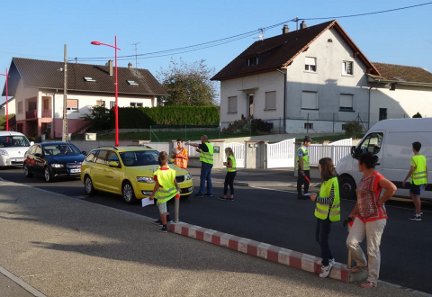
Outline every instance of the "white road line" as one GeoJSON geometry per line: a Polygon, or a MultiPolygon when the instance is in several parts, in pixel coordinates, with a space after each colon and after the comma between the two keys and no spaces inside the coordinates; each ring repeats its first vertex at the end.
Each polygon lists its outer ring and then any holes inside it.
{"type": "Polygon", "coordinates": [[[2,274],[17,284],[36,297],[48,297],[30,285],[20,278],[10,272],[1,266],[0,267],[0,273],[2,274]]]}

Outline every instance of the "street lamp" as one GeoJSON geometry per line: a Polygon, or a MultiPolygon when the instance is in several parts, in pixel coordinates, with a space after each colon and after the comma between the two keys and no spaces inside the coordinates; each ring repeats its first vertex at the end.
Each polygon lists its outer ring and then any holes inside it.
{"type": "Polygon", "coordinates": [[[0,76],[5,76],[5,90],[6,94],[5,107],[5,116],[6,114],[5,123],[5,127],[6,131],[9,131],[8,116],[8,76],[8,70],[6,67],[6,71],[5,74],[1,74],[0,72],[0,76]]]}
{"type": "Polygon", "coordinates": [[[100,45],[107,46],[113,48],[114,48],[115,56],[115,104],[114,108],[115,122],[115,146],[119,146],[119,133],[118,112],[118,77],[117,56],[117,51],[120,50],[117,46],[117,39],[115,34],[114,39],[114,45],[107,44],[99,41],[92,41],[91,44],[99,46],[100,45]]]}

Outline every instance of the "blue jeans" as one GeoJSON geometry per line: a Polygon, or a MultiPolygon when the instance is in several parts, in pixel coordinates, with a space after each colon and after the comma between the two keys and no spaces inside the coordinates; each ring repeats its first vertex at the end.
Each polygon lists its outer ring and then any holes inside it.
{"type": "Polygon", "coordinates": [[[204,193],[205,188],[205,184],[207,181],[207,189],[206,193],[207,195],[211,195],[212,193],[212,189],[211,172],[213,165],[211,164],[206,163],[202,162],[201,165],[200,185],[200,188],[198,194],[201,195],[204,193]]]}

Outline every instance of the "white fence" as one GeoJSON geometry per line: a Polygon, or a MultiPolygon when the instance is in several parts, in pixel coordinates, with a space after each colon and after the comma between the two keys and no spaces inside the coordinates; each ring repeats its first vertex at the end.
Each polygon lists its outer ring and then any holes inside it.
{"type": "Polygon", "coordinates": [[[311,166],[318,166],[318,163],[321,158],[328,157],[332,158],[335,167],[341,159],[346,156],[350,154],[351,149],[351,145],[328,145],[312,144],[309,148],[309,157],[311,166]]]}
{"type": "Polygon", "coordinates": [[[236,160],[236,164],[238,168],[243,168],[245,167],[246,155],[246,149],[245,143],[233,142],[229,143],[224,143],[223,150],[224,148],[223,155],[223,160],[226,160],[225,148],[230,147],[232,148],[236,160]]]}
{"type": "Polygon", "coordinates": [[[277,143],[271,144],[267,144],[267,168],[294,167],[295,157],[295,138],[287,139],[277,143]]]}

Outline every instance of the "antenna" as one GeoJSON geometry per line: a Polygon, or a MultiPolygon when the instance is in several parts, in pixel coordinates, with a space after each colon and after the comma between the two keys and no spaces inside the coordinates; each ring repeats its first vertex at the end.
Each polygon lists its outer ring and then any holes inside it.
{"type": "Polygon", "coordinates": [[[137,43],[132,43],[133,47],[134,45],[135,51],[135,68],[138,68],[138,44],[140,44],[140,42],[135,42],[137,43]]]}
{"type": "Polygon", "coordinates": [[[259,28],[258,31],[259,31],[258,38],[260,41],[264,40],[264,30],[263,28],[259,28]]]}

